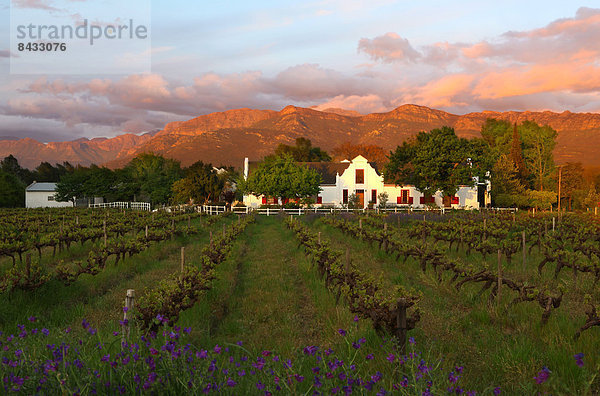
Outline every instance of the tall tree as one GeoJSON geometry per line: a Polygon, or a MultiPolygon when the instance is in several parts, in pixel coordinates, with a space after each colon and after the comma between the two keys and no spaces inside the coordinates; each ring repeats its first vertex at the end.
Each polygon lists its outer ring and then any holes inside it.
{"type": "Polygon", "coordinates": [[[25,187],[18,177],[1,169],[0,170],[0,191],[0,207],[7,208],[23,207],[25,202],[25,187]]]}
{"type": "Polygon", "coordinates": [[[575,191],[584,188],[584,172],[583,165],[579,162],[574,163],[572,162],[568,162],[560,168],[562,168],[560,180],[560,195],[559,199],[566,198],[568,199],[568,207],[570,211],[572,208],[572,202],[575,191]]]}
{"type": "Polygon", "coordinates": [[[540,126],[536,123],[531,121],[526,121],[521,124],[522,134],[522,138],[524,147],[523,154],[527,167],[531,172],[535,180],[535,187],[542,191],[549,186],[554,186],[554,174],[555,169],[553,156],[553,152],[556,142],[557,132],[549,126],[540,126]]]}
{"type": "Polygon", "coordinates": [[[288,155],[280,157],[274,157],[265,159],[248,177],[241,187],[244,192],[258,196],[263,195],[269,197],[280,197],[285,199],[296,198],[304,198],[318,194],[320,190],[321,177],[318,172],[303,165],[297,163],[294,158],[288,155]]]}
{"type": "Polygon", "coordinates": [[[522,182],[526,181],[529,175],[529,173],[523,156],[522,147],[522,141],[519,135],[517,125],[515,122],[511,143],[511,151],[510,149],[511,158],[516,169],[519,177],[522,182]]]}

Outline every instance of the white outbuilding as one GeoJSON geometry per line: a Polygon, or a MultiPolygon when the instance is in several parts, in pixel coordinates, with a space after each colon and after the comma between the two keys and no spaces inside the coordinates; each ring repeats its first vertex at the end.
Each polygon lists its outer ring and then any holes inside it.
{"type": "Polygon", "coordinates": [[[26,188],[25,207],[28,208],[48,208],[73,207],[73,202],[60,202],[55,200],[56,187],[56,183],[44,182],[34,182],[26,188]]]}

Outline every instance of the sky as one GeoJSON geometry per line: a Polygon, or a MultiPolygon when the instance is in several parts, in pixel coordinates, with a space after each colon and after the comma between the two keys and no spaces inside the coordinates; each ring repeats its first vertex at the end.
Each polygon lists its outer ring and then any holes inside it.
{"type": "Polygon", "coordinates": [[[161,129],[169,122],[185,120],[213,112],[239,108],[279,110],[288,105],[354,110],[364,114],[389,111],[407,102],[459,114],[487,110],[600,112],[600,3],[596,0],[575,3],[564,1],[393,1],[383,0],[231,1],[135,0],[148,6],[149,35],[145,52],[116,44],[94,47],[86,62],[69,61],[61,74],[42,66],[39,72],[13,66],[26,58],[11,44],[11,11],[36,21],[66,20],[79,24],[83,18],[107,25],[113,20],[144,19],[139,7],[113,7],[108,0],[0,0],[0,101],[0,137],[31,138],[46,142],[144,132],[161,129]],[[118,71],[103,67],[102,60],[112,62],[117,57],[134,69],[118,71]],[[136,68],[139,59],[148,59],[147,68],[136,68]]]}

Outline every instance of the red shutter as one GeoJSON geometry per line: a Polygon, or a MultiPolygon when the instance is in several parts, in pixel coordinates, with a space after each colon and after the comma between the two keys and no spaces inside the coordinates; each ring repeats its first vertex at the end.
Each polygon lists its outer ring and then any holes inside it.
{"type": "Polygon", "coordinates": [[[432,195],[429,199],[430,204],[431,203],[435,203],[435,196],[432,195]]]}
{"type": "Polygon", "coordinates": [[[459,198],[458,196],[454,196],[453,198],[452,196],[452,204],[457,204],[458,206],[459,202],[459,198]]]}
{"type": "Polygon", "coordinates": [[[398,197],[397,198],[397,204],[401,204],[402,202],[402,197],[400,196],[398,197]]]}
{"type": "Polygon", "coordinates": [[[409,196],[408,203],[412,205],[414,201],[414,198],[411,196],[410,198],[409,196]]]}
{"type": "Polygon", "coordinates": [[[420,198],[420,204],[425,204],[425,198],[426,197],[422,196],[420,198]]]}
{"type": "Polygon", "coordinates": [[[267,204],[267,199],[264,195],[262,198],[262,204],[267,204]]]}
{"type": "Polygon", "coordinates": [[[275,197],[273,199],[273,204],[278,204],[278,199],[279,198],[275,197]]]}
{"type": "Polygon", "coordinates": [[[319,196],[317,198],[317,204],[322,204],[322,198],[323,197],[319,196]]]}

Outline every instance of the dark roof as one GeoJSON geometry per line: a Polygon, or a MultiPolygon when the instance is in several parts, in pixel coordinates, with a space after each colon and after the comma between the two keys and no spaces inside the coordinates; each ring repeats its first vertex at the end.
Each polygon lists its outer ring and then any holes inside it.
{"type": "Polygon", "coordinates": [[[26,188],[26,191],[33,192],[55,192],[56,190],[56,183],[42,182],[34,182],[26,188]]]}

